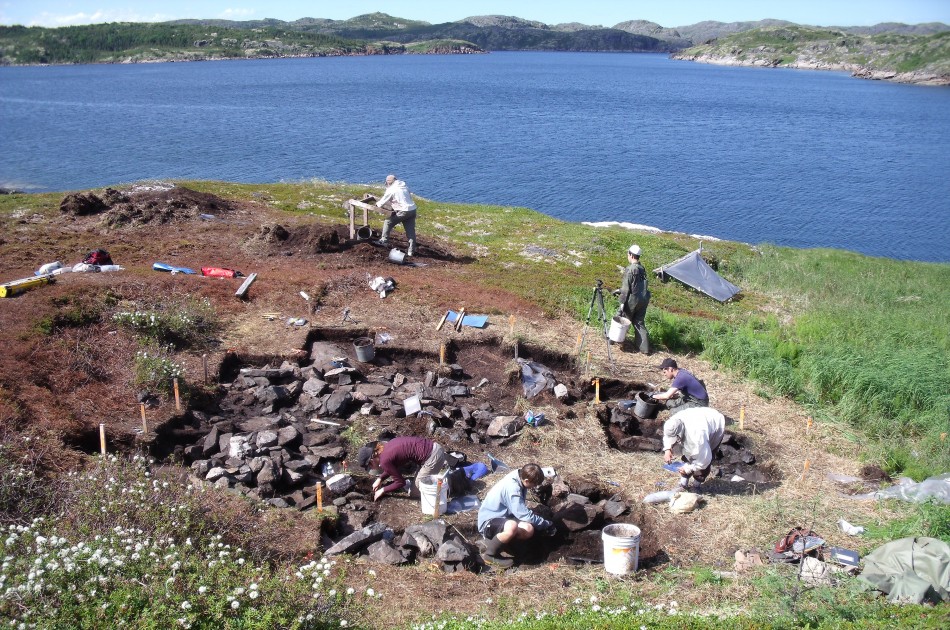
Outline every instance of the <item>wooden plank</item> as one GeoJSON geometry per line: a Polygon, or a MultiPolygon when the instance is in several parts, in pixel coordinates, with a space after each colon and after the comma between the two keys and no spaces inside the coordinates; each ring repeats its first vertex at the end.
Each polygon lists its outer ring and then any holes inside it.
{"type": "Polygon", "coordinates": [[[448,316],[449,312],[447,311],[442,317],[437,326],[436,330],[439,331],[442,327],[444,324],[448,316]]]}
{"type": "Polygon", "coordinates": [[[351,199],[346,202],[351,206],[356,208],[360,208],[364,210],[371,210],[380,214],[389,215],[392,211],[385,209],[379,207],[374,204],[369,204],[355,199],[351,199]]]}
{"type": "Polygon", "coordinates": [[[256,279],[257,275],[256,273],[251,273],[246,279],[240,287],[235,294],[235,296],[244,299],[249,289],[256,279]]]}
{"type": "Polygon", "coordinates": [[[348,211],[349,218],[350,239],[354,240],[356,236],[355,229],[355,224],[354,209],[350,202],[348,201],[344,204],[344,208],[348,211]]]}

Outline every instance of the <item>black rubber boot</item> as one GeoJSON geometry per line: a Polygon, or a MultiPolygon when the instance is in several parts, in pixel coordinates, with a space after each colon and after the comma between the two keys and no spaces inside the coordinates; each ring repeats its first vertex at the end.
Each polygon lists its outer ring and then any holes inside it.
{"type": "Polygon", "coordinates": [[[485,550],[481,555],[482,559],[485,563],[503,568],[511,567],[515,561],[511,558],[502,557],[501,555],[504,544],[497,536],[485,541],[485,550]]]}

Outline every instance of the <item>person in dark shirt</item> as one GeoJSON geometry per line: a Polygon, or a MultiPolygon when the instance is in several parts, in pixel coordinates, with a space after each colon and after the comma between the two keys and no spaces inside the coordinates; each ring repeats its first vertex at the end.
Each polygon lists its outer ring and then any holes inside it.
{"type": "Polygon", "coordinates": [[[653,395],[653,399],[663,404],[670,410],[674,409],[678,410],[693,407],[709,407],[709,396],[703,384],[687,370],[678,368],[677,362],[671,358],[666,358],[659,366],[665,377],[671,381],[671,387],[665,392],[653,395]]]}
{"type": "Polygon", "coordinates": [[[360,466],[367,470],[377,469],[381,471],[373,486],[374,494],[373,501],[379,500],[384,494],[403,489],[406,481],[402,474],[402,469],[415,465],[420,466],[416,479],[440,473],[448,465],[444,448],[428,438],[405,436],[395,438],[387,442],[378,442],[367,444],[359,450],[358,459],[360,466]]]}

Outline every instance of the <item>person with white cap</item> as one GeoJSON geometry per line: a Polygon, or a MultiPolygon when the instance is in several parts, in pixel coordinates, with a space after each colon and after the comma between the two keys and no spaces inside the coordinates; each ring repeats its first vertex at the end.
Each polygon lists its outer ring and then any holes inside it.
{"type": "Polygon", "coordinates": [[[386,190],[383,196],[377,201],[376,206],[391,211],[390,216],[384,221],[383,230],[379,243],[384,246],[388,245],[388,238],[391,231],[397,224],[402,223],[408,240],[408,248],[406,256],[414,257],[416,240],[415,226],[417,207],[405,182],[398,179],[393,173],[386,177],[386,190]]]}
{"type": "Polygon", "coordinates": [[[632,244],[627,251],[629,264],[625,270],[619,294],[622,315],[630,320],[635,333],[633,346],[643,354],[650,354],[649,336],[645,323],[645,315],[651,296],[648,287],[645,267],[640,263],[641,249],[637,244],[632,244]]]}
{"type": "Polygon", "coordinates": [[[710,407],[694,407],[681,410],[665,421],[663,431],[663,444],[664,462],[668,464],[672,462],[672,450],[674,445],[678,443],[682,444],[682,458],[685,463],[679,470],[681,477],[679,484],[684,489],[689,487],[689,479],[694,478],[696,488],[706,479],[710,472],[714,455],[724,438],[725,420],[723,414],[710,407]]]}

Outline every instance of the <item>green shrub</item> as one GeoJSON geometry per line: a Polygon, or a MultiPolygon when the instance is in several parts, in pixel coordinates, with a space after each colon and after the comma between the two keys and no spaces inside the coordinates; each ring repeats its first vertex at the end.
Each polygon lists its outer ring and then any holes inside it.
{"type": "Polygon", "coordinates": [[[27,524],[9,525],[0,537],[0,554],[4,559],[0,589],[0,618],[25,625],[53,628],[133,627],[138,628],[313,628],[340,627],[339,613],[350,597],[342,588],[342,575],[334,560],[311,561],[297,566],[256,564],[243,549],[230,545],[203,518],[199,489],[153,478],[147,461],[139,456],[126,461],[112,456],[102,459],[91,472],[69,474],[63,500],[63,518],[37,517],[27,524]]]}
{"type": "Polygon", "coordinates": [[[173,390],[173,379],[184,379],[184,366],[171,359],[167,349],[137,351],[135,358],[135,377],[134,381],[136,385],[147,389],[167,392],[173,390]]]}
{"type": "Polygon", "coordinates": [[[189,299],[179,302],[174,302],[159,308],[133,311],[121,311],[114,314],[112,318],[116,324],[129,330],[145,343],[169,345],[177,349],[204,347],[209,343],[211,335],[219,329],[220,323],[210,302],[206,299],[189,299]]]}

